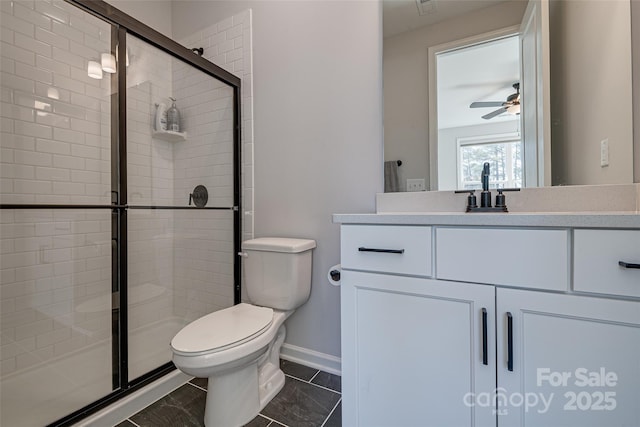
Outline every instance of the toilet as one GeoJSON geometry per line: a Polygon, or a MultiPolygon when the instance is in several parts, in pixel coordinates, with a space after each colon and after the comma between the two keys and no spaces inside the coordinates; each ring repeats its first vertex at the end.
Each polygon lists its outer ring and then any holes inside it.
{"type": "Polygon", "coordinates": [[[177,368],[189,375],[208,378],[204,423],[208,427],[234,427],[243,425],[252,420],[283,387],[285,378],[279,366],[280,350],[285,338],[284,322],[294,311],[308,300],[311,286],[312,249],[316,247],[315,240],[286,238],[258,238],[242,242],[242,259],[246,293],[250,303],[242,303],[207,315],[185,326],[172,340],[173,361],[177,368]]]}

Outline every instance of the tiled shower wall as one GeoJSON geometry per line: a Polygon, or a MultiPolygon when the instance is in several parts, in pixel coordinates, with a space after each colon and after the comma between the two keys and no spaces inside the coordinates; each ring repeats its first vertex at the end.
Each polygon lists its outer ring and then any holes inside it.
{"type": "MultiPolygon", "coordinates": [[[[187,135],[187,142],[173,144],[175,178],[174,205],[186,205],[190,194],[197,185],[204,185],[209,193],[207,206],[220,207],[230,207],[234,205],[233,190],[233,127],[234,105],[232,88],[179,61],[173,61],[173,93],[183,117],[182,123],[187,135]]],[[[174,303],[174,313],[188,322],[220,309],[233,305],[233,223],[231,211],[181,212],[175,216],[174,257],[175,266],[174,303]]]]}
{"type": "Polygon", "coordinates": [[[110,203],[110,114],[109,99],[110,79],[95,80],[87,76],[87,59],[99,59],[101,52],[110,52],[110,27],[97,19],[61,1],[27,1],[17,2],[1,1],[2,47],[2,181],[0,201],[4,203],[110,203]]]}
{"type": "MultiPolygon", "coordinates": [[[[171,56],[132,36],[126,36],[130,63],[127,69],[127,169],[128,203],[133,206],[173,206],[173,199],[175,170],[173,156],[173,143],[153,137],[153,127],[156,102],[167,102],[172,93],[173,60],[171,56]]],[[[173,318],[174,267],[174,210],[129,209],[128,214],[128,313],[129,331],[144,331],[144,328],[173,318]]],[[[130,358],[137,360],[145,359],[143,352],[153,350],[135,345],[130,349],[130,358]]],[[[139,365],[131,365],[130,377],[134,378],[145,373],[135,370],[139,365]]],[[[174,330],[167,324],[165,341],[169,341],[174,330]]]]}
{"type": "MultiPolygon", "coordinates": [[[[62,1],[27,0],[19,2],[0,1],[1,53],[1,106],[0,199],[1,203],[110,204],[110,79],[95,80],[87,77],[87,59],[98,60],[100,53],[111,51],[110,26],[62,1]]],[[[87,302],[111,289],[111,210],[2,210],[0,230],[2,253],[0,292],[1,311],[0,352],[1,374],[5,375],[62,356],[96,342],[111,338],[110,300],[90,306],[87,302]]]]}
{"type": "MultiPolygon", "coordinates": [[[[128,133],[129,137],[128,156],[129,201],[132,206],[157,205],[186,207],[189,202],[189,196],[196,185],[206,185],[209,195],[207,206],[228,207],[233,206],[233,89],[215,79],[130,36],[128,40],[131,65],[127,71],[128,87],[128,133]],[[184,141],[169,142],[152,133],[156,105],[162,102],[170,106],[169,96],[175,97],[182,119],[182,130],[187,134],[184,141]]],[[[186,211],[133,209],[129,214],[129,285],[131,289],[152,287],[162,293],[143,301],[130,300],[130,331],[173,318],[182,325],[210,312],[233,305],[233,224],[231,211],[186,211]]]]}
{"type": "Polygon", "coordinates": [[[39,210],[0,210],[0,227],[2,238],[1,302],[2,306],[1,354],[3,375],[63,356],[94,343],[111,338],[111,318],[110,299],[95,299],[111,288],[111,254],[110,211],[96,210],[59,210],[43,209],[39,210]]]}
{"type": "MultiPolygon", "coordinates": [[[[245,10],[199,31],[179,42],[188,47],[203,47],[204,51],[203,56],[215,64],[240,77],[242,82],[241,91],[242,113],[241,131],[242,136],[241,143],[242,173],[241,179],[242,191],[242,209],[241,213],[242,231],[242,240],[254,238],[254,228],[253,193],[254,189],[253,174],[253,145],[254,141],[253,118],[252,17],[252,10],[245,10]]],[[[226,292],[232,288],[227,287],[227,283],[232,283],[231,259],[225,264],[228,274],[224,274],[223,286],[214,288],[201,287],[201,289],[210,289],[212,293],[224,293],[227,299],[233,297],[226,292]]],[[[223,301],[223,299],[213,297],[213,300],[223,301]]],[[[194,298],[198,296],[197,292],[193,294],[194,298]]]]}
{"type": "Polygon", "coordinates": [[[248,9],[199,31],[181,40],[180,43],[190,48],[203,47],[204,51],[203,57],[217,65],[241,78],[242,121],[241,125],[242,137],[241,153],[242,161],[242,240],[254,238],[253,205],[253,193],[254,189],[253,172],[253,146],[254,142],[253,115],[253,72],[252,49],[252,11],[248,9]]]}
{"type": "MultiPolygon", "coordinates": [[[[0,195],[1,203],[109,204],[110,200],[111,139],[109,74],[100,81],[87,77],[87,60],[99,60],[100,53],[110,51],[110,26],[62,1],[24,1],[16,2],[0,1],[2,17],[1,110],[2,121],[0,195]]],[[[40,364],[110,337],[111,241],[110,210],[6,210],[1,212],[0,231],[2,256],[0,294],[1,309],[0,362],[2,376],[40,364]]],[[[220,87],[213,78],[200,79],[195,71],[151,47],[129,37],[130,66],[127,71],[129,204],[134,205],[186,205],[194,184],[205,184],[209,189],[209,205],[232,205],[231,90],[220,87]],[[166,99],[174,94],[184,117],[187,141],[173,143],[151,137],[155,104],[166,99]]],[[[130,328],[135,329],[175,316],[187,321],[233,303],[233,223],[231,211],[182,211],[133,209],[129,211],[129,244],[130,328]]],[[[252,237],[252,150],[250,14],[249,10],[196,34],[205,49],[205,57],[243,77],[243,239],[252,237]]]]}

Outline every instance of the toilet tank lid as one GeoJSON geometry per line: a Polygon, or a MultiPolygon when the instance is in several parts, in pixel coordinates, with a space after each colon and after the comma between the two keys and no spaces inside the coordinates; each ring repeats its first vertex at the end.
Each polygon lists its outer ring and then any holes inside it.
{"type": "Polygon", "coordinates": [[[316,244],[315,240],[308,239],[286,238],[264,237],[266,238],[258,238],[244,241],[242,244],[242,250],[250,250],[276,252],[293,253],[297,253],[306,251],[315,248],[316,244]]]}

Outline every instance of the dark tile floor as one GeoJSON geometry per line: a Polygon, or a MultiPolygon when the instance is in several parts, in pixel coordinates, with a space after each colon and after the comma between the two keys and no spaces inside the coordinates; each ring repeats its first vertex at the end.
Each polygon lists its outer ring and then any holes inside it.
{"type": "MultiPolygon", "coordinates": [[[[258,416],[245,426],[250,427],[341,427],[341,377],[292,362],[281,360],[281,368],[285,374],[285,384],[283,388],[263,410],[258,416]]],[[[117,427],[201,427],[203,424],[207,379],[195,378],[121,423],[117,427]]]]}

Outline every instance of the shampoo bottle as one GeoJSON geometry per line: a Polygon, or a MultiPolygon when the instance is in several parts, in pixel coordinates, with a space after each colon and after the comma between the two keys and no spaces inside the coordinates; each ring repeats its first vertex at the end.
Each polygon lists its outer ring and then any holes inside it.
{"type": "Polygon", "coordinates": [[[176,132],[181,132],[181,120],[180,113],[176,106],[175,102],[175,98],[170,98],[172,101],[172,105],[167,112],[167,126],[168,130],[176,132]]]}
{"type": "Polygon", "coordinates": [[[163,102],[158,104],[155,104],[156,108],[156,113],[154,123],[154,129],[159,132],[167,130],[167,111],[166,106],[163,102]]]}

